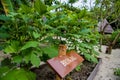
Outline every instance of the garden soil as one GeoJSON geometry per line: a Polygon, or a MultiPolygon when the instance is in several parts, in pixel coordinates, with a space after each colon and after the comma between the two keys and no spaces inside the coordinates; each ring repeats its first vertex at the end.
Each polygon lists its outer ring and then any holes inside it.
{"type": "MultiPolygon", "coordinates": [[[[81,66],[81,70],[78,71],[75,69],[66,76],[63,80],[87,80],[88,77],[93,70],[96,64],[91,63],[87,61],[84,61],[82,65],[81,66]]],[[[31,69],[33,72],[37,74],[37,79],[35,80],[56,80],[56,73],[46,64],[41,65],[39,68],[35,68],[31,69]]]]}

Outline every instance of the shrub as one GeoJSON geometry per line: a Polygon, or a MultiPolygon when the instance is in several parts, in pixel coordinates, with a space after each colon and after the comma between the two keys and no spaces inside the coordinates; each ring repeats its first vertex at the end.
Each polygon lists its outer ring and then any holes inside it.
{"type": "Polygon", "coordinates": [[[120,68],[115,68],[114,70],[114,74],[118,76],[120,76],[120,68]]]}

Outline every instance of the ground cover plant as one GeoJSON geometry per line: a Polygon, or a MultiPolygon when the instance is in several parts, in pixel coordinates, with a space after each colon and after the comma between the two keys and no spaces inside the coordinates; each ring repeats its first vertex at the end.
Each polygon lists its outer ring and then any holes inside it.
{"type": "Polygon", "coordinates": [[[114,70],[114,74],[118,76],[120,76],[120,68],[115,68],[114,70]]]}

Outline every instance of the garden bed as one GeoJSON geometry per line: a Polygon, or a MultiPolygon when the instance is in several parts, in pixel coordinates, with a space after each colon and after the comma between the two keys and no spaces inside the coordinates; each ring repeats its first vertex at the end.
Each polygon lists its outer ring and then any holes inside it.
{"type": "MultiPolygon", "coordinates": [[[[91,63],[87,61],[84,61],[82,65],[80,70],[78,71],[74,70],[67,75],[64,79],[65,80],[93,80],[93,79],[95,76],[98,70],[98,68],[101,63],[101,59],[99,59],[99,63],[97,64],[91,63]]],[[[47,65],[49,64],[45,64],[41,65],[39,68],[35,68],[31,69],[35,74],[36,72],[37,77],[36,80],[55,80],[56,76],[56,73],[47,65]]]]}

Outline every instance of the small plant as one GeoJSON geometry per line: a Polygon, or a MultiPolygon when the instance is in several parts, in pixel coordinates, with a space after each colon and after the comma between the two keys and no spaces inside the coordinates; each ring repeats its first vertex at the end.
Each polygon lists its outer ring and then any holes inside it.
{"type": "Polygon", "coordinates": [[[114,74],[118,76],[120,76],[120,68],[115,68],[114,70],[114,74]]]}
{"type": "Polygon", "coordinates": [[[84,65],[82,63],[75,68],[76,71],[80,71],[81,70],[81,66],[84,65]]]}

